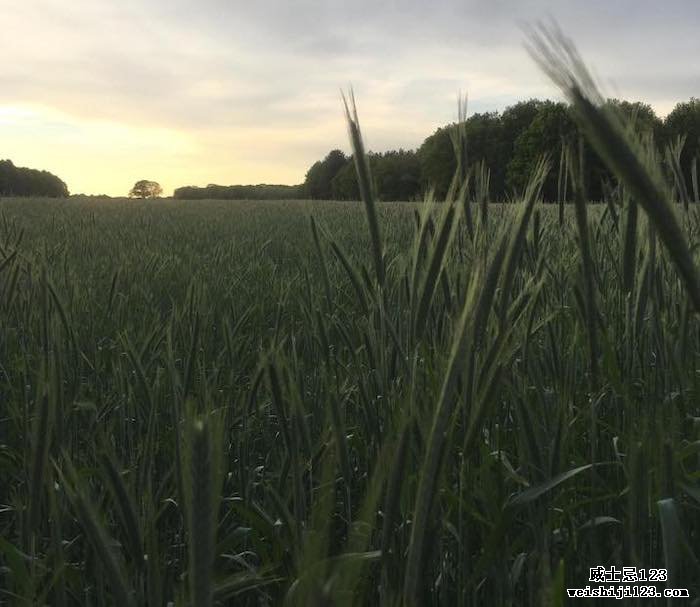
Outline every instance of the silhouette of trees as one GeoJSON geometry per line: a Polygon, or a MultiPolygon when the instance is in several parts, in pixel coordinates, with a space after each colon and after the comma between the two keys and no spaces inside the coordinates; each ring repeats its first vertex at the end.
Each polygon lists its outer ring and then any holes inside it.
{"type": "MultiPolygon", "coordinates": [[[[510,106],[501,112],[475,113],[464,122],[467,141],[467,167],[482,165],[489,171],[489,195],[491,200],[502,201],[524,188],[538,159],[544,154],[550,157],[553,167],[543,187],[543,199],[554,202],[560,194],[560,161],[563,147],[583,145],[584,183],[589,200],[602,200],[616,181],[583,136],[569,107],[563,103],[530,99],[510,106]]],[[[379,200],[412,200],[420,198],[432,188],[437,199],[445,199],[456,169],[456,158],[452,137],[456,123],[437,128],[417,149],[367,153],[375,194],[379,200]]],[[[210,185],[205,188],[186,187],[175,190],[175,198],[227,198],[272,199],[297,198],[356,200],[360,197],[353,159],[335,148],[308,169],[303,185],[295,186],[222,186],[210,185]]],[[[689,102],[679,103],[663,122],[649,104],[612,99],[605,102],[609,109],[632,121],[635,130],[641,135],[650,135],[660,149],[680,136],[686,137],[680,161],[689,193],[700,189],[697,185],[700,158],[700,100],[693,98],[689,102]]]]}
{"type": "Polygon", "coordinates": [[[10,160],[0,160],[0,196],[35,196],[58,197],[67,197],[69,193],[66,184],[61,179],[49,172],[45,171],[15,166],[10,160]]]}
{"type": "MultiPolygon", "coordinates": [[[[396,151],[389,151],[382,154],[372,152],[368,153],[368,158],[375,194],[380,200],[389,201],[413,200],[421,196],[420,169],[419,161],[415,151],[400,150],[396,151]]],[[[358,200],[360,195],[353,156],[347,158],[344,165],[335,175],[331,181],[331,198],[339,200],[358,200]]]]}
{"type": "MultiPolygon", "coordinates": [[[[337,200],[359,200],[360,196],[359,187],[357,179],[353,156],[347,159],[345,164],[336,174],[331,181],[331,198],[337,200]]],[[[372,166],[374,155],[369,153],[369,157],[370,171],[372,166]]]]}
{"type": "Polygon", "coordinates": [[[375,155],[371,168],[377,194],[380,200],[390,201],[413,200],[421,196],[420,165],[416,151],[397,150],[375,155]]]}
{"type": "MultiPolygon", "coordinates": [[[[559,162],[562,146],[576,144],[578,140],[578,128],[566,104],[547,101],[540,106],[531,122],[515,139],[512,156],[508,164],[506,184],[509,191],[521,191],[528,181],[533,167],[539,158],[544,154],[549,154],[552,161],[559,162]]],[[[557,200],[557,172],[551,170],[543,186],[543,195],[546,200],[557,200]]]]}
{"type": "Polygon", "coordinates": [[[324,159],[313,164],[306,174],[304,185],[304,190],[307,197],[314,199],[332,199],[332,189],[331,182],[336,175],[346,164],[347,158],[342,151],[335,149],[330,152],[324,159]]]}
{"type": "Polygon", "coordinates": [[[426,138],[417,151],[417,155],[419,163],[419,177],[422,189],[426,191],[432,187],[435,191],[435,196],[439,199],[443,199],[446,195],[456,170],[456,159],[452,141],[451,130],[455,125],[450,125],[436,129],[435,133],[426,138]]]}
{"type": "Polygon", "coordinates": [[[161,186],[156,181],[142,180],[138,180],[129,192],[129,197],[142,199],[159,197],[163,191],[161,186]]]}
{"type": "Polygon", "coordinates": [[[250,185],[236,185],[226,186],[210,184],[205,187],[187,186],[174,189],[174,199],[218,199],[241,200],[271,200],[298,199],[304,197],[301,185],[270,185],[266,184],[250,185]]]}

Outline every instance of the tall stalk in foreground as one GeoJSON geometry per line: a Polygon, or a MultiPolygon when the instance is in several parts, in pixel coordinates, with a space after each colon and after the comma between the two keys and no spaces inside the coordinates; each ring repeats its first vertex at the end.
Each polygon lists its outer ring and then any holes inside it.
{"type": "Polygon", "coordinates": [[[687,242],[674,211],[669,191],[658,166],[648,161],[640,141],[623,123],[619,116],[608,108],[603,107],[603,99],[572,42],[555,26],[548,28],[542,26],[532,31],[528,48],[532,56],[544,71],[569,99],[576,118],[594,148],[648,215],[677,268],[692,301],[695,311],[700,313],[700,278],[687,242]]]}
{"type": "Polygon", "coordinates": [[[343,102],[348,125],[361,197],[364,203],[371,240],[374,263],[378,284],[383,287],[385,279],[384,254],[375,198],[373,190],[369,166],[364,148],[364,144],[361,135],[354,94],[351,89],[349,96],[350,106],[348,100],[343,93],[343,102]]]}

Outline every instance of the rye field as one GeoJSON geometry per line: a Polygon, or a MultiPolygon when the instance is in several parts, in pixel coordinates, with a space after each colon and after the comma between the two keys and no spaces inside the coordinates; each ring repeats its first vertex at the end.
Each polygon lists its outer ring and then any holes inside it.
{"type": "MultiPolygon", "coordinates": [[[[604,204],[587,202],[574,146],[563,159],[542,160],[526,189],[504,204],[490,204],[466,167],[461,165],[446,202],[376,203],[365,162],[356,165],[364,200],[355,203],[3,199],[0,205],[0,601],[13,605],[474,606],[565,605],[568,588],[584,587],[594,566],[667,570],[655,588],[687,588],[692,600],[700,596],[700,281],[700,208],[628,125],[598,108],[580,86],[577,68],[560,64],[557,73],[597,148],[620,179],[604,204]],[[544,178],[557,170],[571,180],[569,203],[543,205],[538,198],[544,178]]],[[[357,115],[347,115],[356,158],[364,159],[357,115]]],[[[664,598],[637,598],[625,604],[667,604],[664,598]]]]}

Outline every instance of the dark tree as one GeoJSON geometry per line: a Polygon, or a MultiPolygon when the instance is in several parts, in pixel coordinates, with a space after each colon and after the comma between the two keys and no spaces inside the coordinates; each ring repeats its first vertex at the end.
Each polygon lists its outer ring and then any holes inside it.
{"type": "Polygon", "coordinates": [[[620,113],[624,120],[631,121],[634,127],[635,131],[641,135],[651,134],[658,147],[662,146],[666,141],[666,135],[663,121],[658,117],[651,106],[640,101],[632,102],[615,99],[608,99],[606,104],[620,113]]]}
{"type": "MultiPolygon", "coordinates": [[[[331,197],[335,200],[360,200],[360,195],[355,166],[352,155],[346,162],[344,166],[336,173],[331,182],[331,197]]],[[[374,156],[370,154],[369,156],[370,168],[372,165],[374,156]]]]}
{"type": "MultiPolygon", "coordinates": [[[[563,148],[583,146],[584,186],[589,199],[599,201],[614,190],[617,180],[594,151],[579,128],[570,108],[564,103],[532,99],[509,106],[502,112],[473,114],[462,125],[450,124],[438,129],[426,139],[415,153],[401,150],[369,155],[375,193],[382,200],[403,200],[416,198],[432,188],[438,199],[444,199],[453,180],[457,166],[453,139],[456,127],[464,127],[466,134],[466,165],[472,168],[482,163],[490,172],[489,194],[492,200],[503,200],[520,191],[526,185],[537,162],[543,156],[549,156],[552,168],[542,189],[545,201],[555,201],[559,194],[560,161],[563,148]]],[[[695,161],[700,162],[700,101],[696,99],[678,105],[663,124],[648,104],[611,99],[605,102],[609,109],[618,113],[624,121],[630,121],[637,133],[643,136],[651,134],[659,149],[679,136],[687,136],[682,158],[682,169],[688,181],[688,191],[692,191],[695,161]]],[[[303,192],[306,197],[357,200],[359,195],[353,161],[335,149],[324,160],[316,162],[307,173],[303,192]]]]}
{"type": "Polygon", "coordinates": [[[500,142],[502,138],[503,127],[501,118],[497,112],[478,113],[469,117],[466,122],[467,156],[467,166],[471,167],[483,161],[491,173],[489,193],[491,200],[500,197],[504,186],[505,176],[505,168],[501,154],[501,147],[500,142]]]}
{"type": "MultiPolygon", "coordinates": [[[[421,197],[420,166],[416,152],[401,150],[382,153],[369,152],[367,155],[375,194],[380,200],[389,201],[410,201],[421,197]]],[[[346,160],[345,165],[337,172],[331,182],[331,194],[333,199],[340,200],[360,200],[360,195],[355,166],[353,156],[346,160]]]]}
{"type": "Polygon", "coordinates": [[[687,102],[678,103],[665,120],[665,128],[667,141],[671,141],[679,137],[685,136],[685,144],[681,156],[681,166],[686,182],[689,193],[695,190],[692,182],[693,166],[696,162],[700,162],[700,99],[693,97],[687,102]]]}
{"type": "Polygon", "coordinates": [[[331,151],[324,160],[314,163],[307,173],[305,178],[304,189],[308,197],[314,199],[332,199],[332,188],[331,183],[336,174],[346,165],[347,158],[343,152],[337,149],[331,151]]]}
{"type": "MultiPolygon", "coordinates": [[[[530,124],[515,141],[512,156],[507,168],[507,188],[511,191],[520,192],[528,182],[533,168],[544,154],[548,155],[553,163],[558,163],[560,156],[562,145],[575,145],[579,137],[578,129],[572,117],[566,104],[546,101],[539,108],[536,115],[530,124]]],[[[543,188],[544,199],[548,201],[555,201],[557,197],[557,170],[551,170],[543,188]]]]}
{"type": "Polygon", "coordinates": [[[492,172],[491,178],[492,186],[497,198],[503,198],[508,191],[508,166],[513,156],[516,142],[519,136],[529,127],[544,103],[540,100],[532,99],[520,102],[506,108],[500,116],[501,125],[497,161],[490,167],[492,172]]]}
{"type": "MultiPolygon", "coordinates": [[[[467,166],[472,166],[483,161],[491,171],[490,196],[495,199],[501,198],[505,189],[507,164],[512,153],[513,143],[519,134],[514,130],[529,125],[529,119],[536,111],[524,103],[524,108],[508,108],[508,122],[504,123],[503,117],[496,112],[474,114],[468,118],[465,125],[467,145],[467,166]]],[[[417,152],[421,170],[421,186],[426,190],[431,187],[435,187],[435,194],[438,199],[443,199],[446,195],[456,171],[456,157],[451,133],[458,125],[453,124],[437,130],[434,134],[427,138],[417,152]]]]}
{"type": "Polygon", "coordinates": [[[69,193],[65,182],[49,172],[15,166],[10,160],[1,160],[0,165],[0,196],[35,196],[58,197],[67,197],[69,193]]]}
{"type": "Polygon", "coordinates": [[[159,197],[163,191],[161,186],[156,181],[142,180],[137,181],[129,193],[129,197],[142,199],[159,197]]]}
{"type": "Polygon", "coordinates": [[[452,141],[451,130],[455,125],[450,125],[439,129],[425,140],[417,152],[420,169],[420,180],[421,186],[425,191],[434,187],[436,197],[444,200],[457,168],[455,153],[452,141]]]}
{"type": "Polygon", "coordinates": [[[291,186],[287,185],[260,184],[252,185],[234,185],[226,186],[210,184],[205,187],[187,186],[176,188],[174,192],[174,198],[179,199],[197,200],[208,199],[243,200],[273,200],[296,199],[303,197],[302,186],[298,185],[291,186]]]}
{"type": "Polygon", "coordinates": [[[371,168],[377,195],[381,200],[390,201],[409,201],[420,197],[421,192],[420,171],[420,165],[416,152],[400,150],[375,155],[371,168]]]}

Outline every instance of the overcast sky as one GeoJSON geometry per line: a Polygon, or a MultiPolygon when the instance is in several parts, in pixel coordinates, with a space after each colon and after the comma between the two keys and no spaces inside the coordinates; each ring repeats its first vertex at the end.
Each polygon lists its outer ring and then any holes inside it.
{"type": "Polygon", "coordinates": [[[300,183],[309,165],[335,147],[349,151],[339,91],[352,83],[368,149],[414,148],[438,127],[455,119],[458,92],[468,92],[470,112],[500,110],[519,99],[559,96],[525,52],[522,25],[553,17],[574,41],[608,95],[646,101],[664,116],[677,101],[700,95],[700,6],[697,0],[411,0],[407,1],[265,0],[0,0],[2,31],[0,43],[0,156],[21,165],[49,169],[67,181],[71,192],[125,194],[138,178],[158,180],[169,194],[176,186],[243,183],[300,183]]]}

